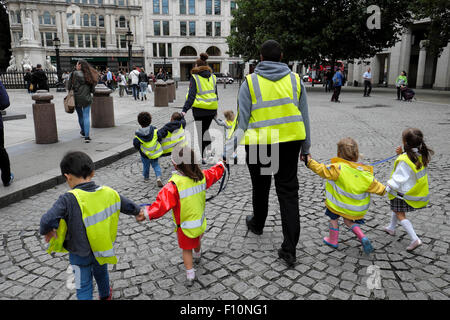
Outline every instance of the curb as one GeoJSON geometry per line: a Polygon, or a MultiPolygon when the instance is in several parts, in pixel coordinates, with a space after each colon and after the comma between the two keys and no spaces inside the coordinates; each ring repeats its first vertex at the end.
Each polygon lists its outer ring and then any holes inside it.
{"type": "MultiPolygon", "coordinates": [[[[63,183],[65,183],[65,178],[61,174],[59,168],[56,168],[35,176],[17,181],[12,183],[10,187],[7,187],[8,192],[6,194],[0,195],[0,209],[14,203],[30,197],[63,183]]],[[[128,143],[117,146],[110,150],[91,157],[97,170],[136,152],[138,151],[134,147],[130,147],[128,143]]]]}

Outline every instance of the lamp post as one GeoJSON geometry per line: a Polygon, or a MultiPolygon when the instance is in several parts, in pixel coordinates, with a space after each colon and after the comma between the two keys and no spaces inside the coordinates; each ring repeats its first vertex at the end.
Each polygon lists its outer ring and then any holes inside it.
{"type": "Polygon", "coordinates": [[[163,59],[164,59],[164,65],[163,67],[164,75],[167,81],[167,76],[166,65],[166,61],[167,57],[165,55],[163,59]]]}
{"type": "Polygon", "coordinates": [[[53,44],[55,48],[56,55],[57,73],[58,80],[57,87],[57,92],[65,92],[66,90],[63,83],[62,78],[61,69],[60,58],[60,54],[59,49],[61,45],[61,43],[60,39],[56,36],[53,40],[53,44]]]}
{"type": "Polygon", "coordinates": [[[128,72],[131,72],[131,65],[132,53],[132,49],[133,35],[129,27],[128,30],[126,34],[126,40],[128,47],[128,72]]]}

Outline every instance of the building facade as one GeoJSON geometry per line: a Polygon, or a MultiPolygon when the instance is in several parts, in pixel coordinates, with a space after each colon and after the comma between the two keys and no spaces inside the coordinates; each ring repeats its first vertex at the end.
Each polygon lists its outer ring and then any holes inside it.
{"type": "Polygon", "coordinates": [[[9,14],[11,37],[11,49],[19,70],[27,60],[34,66],[39,63],[45,66],[49,56],[52,64],[56,63],[56,53],[53,44],[53,39],[57,36],[61,42],[60,53],[62,70],[69,70],[75,65],[77,60],[83,58],[99,69],[109,67],[113,69],[126,69],[128,61],[128,48],[125,36],[129,28],[134,37],[132,48],[133,64],[144,65],[144,51],[145,43],[142,0],[11,0],[7,3],[9,14]]]}

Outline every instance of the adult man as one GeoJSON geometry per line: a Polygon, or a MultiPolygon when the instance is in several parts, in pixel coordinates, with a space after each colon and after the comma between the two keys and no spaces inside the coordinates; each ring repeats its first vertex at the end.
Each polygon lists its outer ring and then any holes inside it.
{"type": "Polygon", "coordinates": [[[230,133],[230,139],[226,142],[224,157],[230,158],[238,142],[245,144],[246,154],[246,161],[251,177],[253,192],[253,216],[246,217],[246,223],[249,230],[258,235],[262,234],[268,212],[268,205],[272,174],[274,175],[276,191],[279,199],[284,240],[277,254],[291,267],[296,262],[296,247],[300,236],[299,199],[298,193],[299,187],[297,176],[298,162],[300,152],[302,161],[309,157],[310,137],[308,107],[305,87],[297,74],[292,72],[286,64],[280,62],[282,58],[282,50],[280,44],[273,40],[268,40],[262,46],[260,52],[261,61],[257,66],[254,73],[247,76],[239,91],[238,106],[238,113],[230,133]],[[269,158],[264,159],[264,150],[269,158]]]}
{"type": "Polygon", "coordinates": [[[106,79],[107,87],[112,90],[114,90],[113,85],[113,77],[112,73],[108,67],[106,70],[107,74],[106,75],[106,79]]]}
{"type": "Polygon", "coordinates": [[[139,83],[139,75],[140,73],[136,66],[133,66],[133,71],[130,72],[130,77],[131,81],[132,89],[133,96],[135,100],[138,100],[139,96],[139,91],[138,87],[139,83]]]}
{"type": "MultiPolygon", "coordinates": [[[[9,186],[13,182],[14,176],[10,170],[10,163],[8,154],[4,147],[4,135],[3,120],[0,112],[0,161],[1,179],[5,187],[9,186]]],[[[10,102],[9,97],[4,86],[0,80],[0,110],[3,110],[10,106],[10,102]]]]}
{"type": "Polygon", "coordinates": [[[33,92],[35,92],[38,90],[45,90],[49,91],[48,80],[47,76],[44,70],[42,70],[42,65],[38,63],[34,72],[32,72],[31,81],[33,85],[33,92]]]}
{"type": "Polygon", "coordinates": [[[372,79],[371,70],[370,66],[364,74],[363,73],[364,85],[364,97],[370,97],[371,89],[372,91],[372,85],[371,83],[372,79]],[[368,90],[366,89],[369,88],[368,90]]]}
{"type": "Polygon", "coordinates": [[[340,102],[339,97],[341,90],[341,88],[344,82],[344,78],[342,74],[340,69],[337,69],[336,73],[335,74],[332,79],[334,88],[333,94],[331,99],[332,103],[333,101],[338,103],[340,102]]]}

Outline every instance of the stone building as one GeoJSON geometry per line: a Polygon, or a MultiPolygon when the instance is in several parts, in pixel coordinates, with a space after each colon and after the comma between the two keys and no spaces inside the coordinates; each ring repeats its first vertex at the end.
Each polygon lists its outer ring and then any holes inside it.
{"type": "Polygon", "coordinates": [[[39,63],[45,66],[46,57],[50,56],[52,63],[56,63],[56,55],[52,40],[57,36],[61,42],[60,53],[62,70],[70,70],[79,58],[83,58],[98,68],[103,69],[108,66],[114,70],[127,68],[128,56],[128,47],[124,37],[129,28],[134,36],[132,51],[132,64],[144,65],[144,47],[145,43],[142,0],[42,0],[38,1],[30,0],[8,0],[8,5],[11,35],[11,47],[16,63],[20,69],[23,61],[28,59],[34,66],[39,63]]]}

